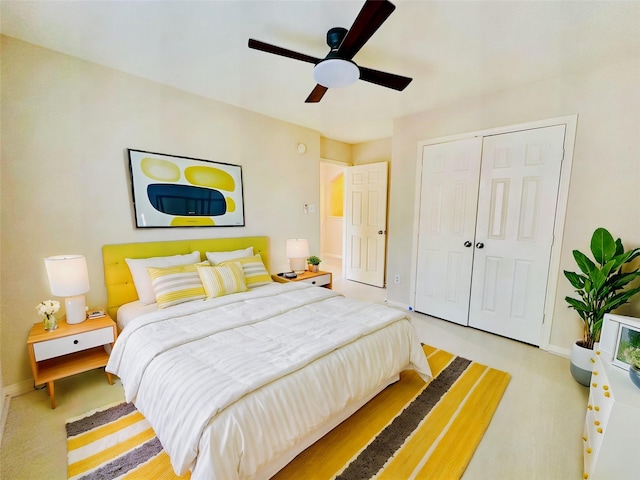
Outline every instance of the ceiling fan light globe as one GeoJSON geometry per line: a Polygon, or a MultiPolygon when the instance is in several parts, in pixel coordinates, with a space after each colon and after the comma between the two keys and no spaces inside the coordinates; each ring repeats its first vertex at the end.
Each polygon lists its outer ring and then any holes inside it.
{"type": "Polygon", "coordinates": [[[356,64],[350,61],[342,59],[326,59],[315,65],[313,74],[315,82],[327,88],[334,88],[347,86],[356,82],[360,77],[360,71],[356,64]]]}

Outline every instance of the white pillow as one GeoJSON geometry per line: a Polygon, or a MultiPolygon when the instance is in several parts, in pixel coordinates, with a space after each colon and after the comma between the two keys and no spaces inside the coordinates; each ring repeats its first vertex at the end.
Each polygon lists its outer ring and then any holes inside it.
{"type": "Polygon", "coordinates": [[[252,257],[254,254],[253,246],[243,249],[231,251],[217,252],[206,252],[206,257],[209,262],[213,265],[217,265],[222,262],[247,257],[252,257]]]}
{"type": "Polygon", "coordinates": [[[162,268],[183,265],[192,264],[200,262],[200,251],[195,251],[189,254],[137,259],[124,258],[130,270],[133,280],[140,302],[148,305],[156,302],[156,296],[146,267],[153,267],[162,268]]]}

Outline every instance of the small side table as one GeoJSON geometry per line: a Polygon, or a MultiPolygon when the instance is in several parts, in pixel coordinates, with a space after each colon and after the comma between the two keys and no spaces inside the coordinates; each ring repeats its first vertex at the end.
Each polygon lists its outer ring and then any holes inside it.
{"type": "Polygon", "coordinates": [[[302,273],[297,275],[297,278],[287,278],[277,275],[272,275],[273,280],[280,283],[297,282],[301,282],[310,283],[314,285],[332,289],[332,272],[321,271],[315,272],[305,271],[302,273]]]}
{"type": "MultiPolygon", "coordinates": [[[[50,332],[46,331],[42,322],[35,323],[30,332],[27,343],[35,386],[47,383],[47,390],[51,400],[51,408],[55,409],[54,381],[66,377],[105,366],[108,362],[111,349],[117,337],[117,327],[115,322],[108,316],[87,320],[78,324],[68,325],[65,319],[59,320],[57,329],[50,332]]],[[[111,375],[107,372],[108,383],[113,384],[111,375]]]]}

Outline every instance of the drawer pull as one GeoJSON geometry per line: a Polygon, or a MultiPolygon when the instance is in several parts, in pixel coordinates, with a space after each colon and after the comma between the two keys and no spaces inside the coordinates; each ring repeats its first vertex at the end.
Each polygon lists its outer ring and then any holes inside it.
{"type": "Polygon", "coordinates": [[[600,407],[598,406],[594,406],[595,411],[600,411],[600,407]]]}
{"type": "Polygon", "coordinates": [[[605,397],[610,397],[610,393],[607,391],[605,391],[604,394],[605,397]]]}
{"type": "Polygon", "coordinates": [[[594,373],[592,374],[597,376],[598,374],[598,372],[594,370],[592,373],[594,373]]]}
{"type": "Polygon", "coordinates": [[[601,434],[602,434],[603,430],[600,426],[598,429],[597,427],[597,432],[601,434]]]}
{"type": "Polygon", "coordinates": [[[604,385],[603,388],[606,392],[609,388],[609,387],[608,385],[604,385]]]}
{"type": "Polygon", "coordinates": [[[77,339],[73,341],[74,345],[77,345],[79,342],[77,339]]]}
{"type": "Polygon", "coordinates": [[[587,454],[591,454],[592,453],[592,449],[591,448],[587,448],[586,451],[587,454]]]}
{"type": "Polygon", "coordinates": [[[592,382],[592,386],[595,388],[596,388],[598,384],[594,382],[593,384],[592,382]]]}
{"type": "Polygon", "coordinates": [[[597,427],[598,425],[599,427],[600,423],[599,421],[595,421],[594,423],[597,427]]]}
{"type": "Polygon", "coordinates": [[[316,283],[315,279],[314,281],[311,282],[314,286],[316,283]]]}

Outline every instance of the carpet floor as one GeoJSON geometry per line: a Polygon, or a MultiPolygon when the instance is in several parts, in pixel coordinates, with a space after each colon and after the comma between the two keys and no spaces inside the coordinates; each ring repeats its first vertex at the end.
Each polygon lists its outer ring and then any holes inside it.
{"type": "MultiPolygon", "coordinates": [[[[303,478],[322,480],[403,479],[455,480],[461,477],[490,422],[510,379],[509,374],[426,345],[424,349],[435,378],[427,387],[414,371],[403,372],[399,381],[389,386],[348,419],[303,452],[275,476],[274,480],[291,480],[303,478]]],[[[188,474],[182,477],[174,475],[169,459],[147,421],[132,405],[124,403],[104,407],[67,421],[68,478],[72,480],[116,479],[166,479],[189,478],[188,474]]]]}

